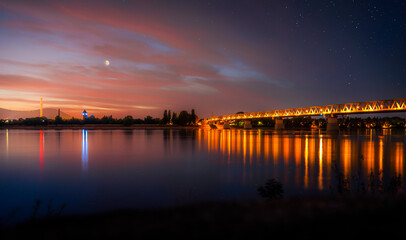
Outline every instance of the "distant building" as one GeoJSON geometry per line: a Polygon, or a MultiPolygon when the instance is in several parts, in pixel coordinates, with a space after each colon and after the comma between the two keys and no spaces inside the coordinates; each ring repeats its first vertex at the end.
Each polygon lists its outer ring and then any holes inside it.
{"type": "Polygon", "coordinates": [[[88,119],[88,114],[85,109],[82,114],[83,118],[83,120],[88,119]]]}

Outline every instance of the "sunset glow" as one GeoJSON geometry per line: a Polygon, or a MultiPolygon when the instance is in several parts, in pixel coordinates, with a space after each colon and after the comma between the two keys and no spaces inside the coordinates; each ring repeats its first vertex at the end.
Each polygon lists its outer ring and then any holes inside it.
{"type": "MultiPolygon", "coordinates": [[[[404,97],[405,83],[405,64],[401,62],[405,36],[404,31],[397,31],[405,26],[404,16],[400,10],[367,14],[372,7],[365,3],[352,3],[350,12],[338,3],[334,8],[324,1],[313,1],[298,7],[291,7],[292,3],[271,1],[255,7],[247,2],[224,1],[220,2],[180,1],[171,2],[131,1],[22,1],[1,1],[0,6],[0,108],[16,110],[38,110],[40,97],[44,102],[44,108],[58,108],[72,116],[79,117],[83,109],[96,116],[110,115],[121,117],[129,114],[135,117],[161,116],[163,109],[171,109],[175,111],[197,109],[199,116],[233,114],[239,111],[250,112],[328,104],[404,97]]],[[[386,8],[382,2],[377,8],[386,8]]]]}

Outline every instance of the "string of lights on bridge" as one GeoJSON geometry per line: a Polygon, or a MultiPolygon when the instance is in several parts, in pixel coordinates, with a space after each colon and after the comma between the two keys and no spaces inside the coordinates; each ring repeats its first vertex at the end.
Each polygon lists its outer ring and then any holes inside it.
{"type": "Polygon", "coordinates": [[[312,116],[344,115],[351,114],[376,113],[385,112],[391,112],[406,111],[406,98],[399,99],[385,100],[362,102],[341,104],[330,105],[288,109],[269,111],[261,112],[245,113],[212,117],[207,120],[210,121],[218,121],[237,120],[241,120],[261,118],[272,118],[289,117],[312,116]]]}

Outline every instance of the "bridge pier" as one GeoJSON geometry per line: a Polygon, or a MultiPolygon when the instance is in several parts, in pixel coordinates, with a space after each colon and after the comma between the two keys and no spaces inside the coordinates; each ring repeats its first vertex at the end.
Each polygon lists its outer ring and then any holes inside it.
{"type": "Polygon", "coordinates": [[[250,120],[244,120],[244,129],[252,129],[252,125],[250,120]]]}
{"type": "Polygon", "coordinates": [[[200,128],[205,129],[211,129],[211,127],[208,123],[207,119],[204,119],[202,122],[202,126],[201,124],[200,128]]]}
{"type": "Polygon", "coordinates": [[[283,121],[283,119],[280,119],[276,118],[275,121],[275,130],[283,130],[285,127],[283,121]]]}
{"type": "Polygon", "coordinates": [[[229,122],[226,121],[223,126],[223,129],[230,129],[230,125],[229,122]]]}
{"type": "Polygon", "coordinates": [[[329,116],[327,119],[327,132],[331,133],[338,132],[339,130],[338,126],[337,117],[335,116],[329,116]]]}

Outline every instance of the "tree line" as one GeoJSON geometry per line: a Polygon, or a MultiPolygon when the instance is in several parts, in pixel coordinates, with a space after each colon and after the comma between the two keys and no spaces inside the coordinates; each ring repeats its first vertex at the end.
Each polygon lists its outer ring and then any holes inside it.
{"type": "Polygon", "coordinates": [[[147,116],[143,119],[139,118],[134,119],[131,115],[128,115],[123,118],[113,118],[113,115],[107,116],[103,116],[102,118],[98,118],[91,116],[85,119],[79,119],[75,118],[67,119],[63,119],[59,116],[57,116],[53,119],[48,119],[44,117],[39,117],[22,119],[14,120],[0,120],[0,126],[16,125],[19,126],[30,126],[53,125],[65,125],[88,124],[121,124],[125,126],[130,126],[134,124],[159,124],[170,125],[189,126],[193,126],[197,124],[198,118],[193,108],[190,113],[184,110],[178,114],[169,110],[164,110],[163,117],[161,118],[155,118],[151,116],[147,116]]]}

